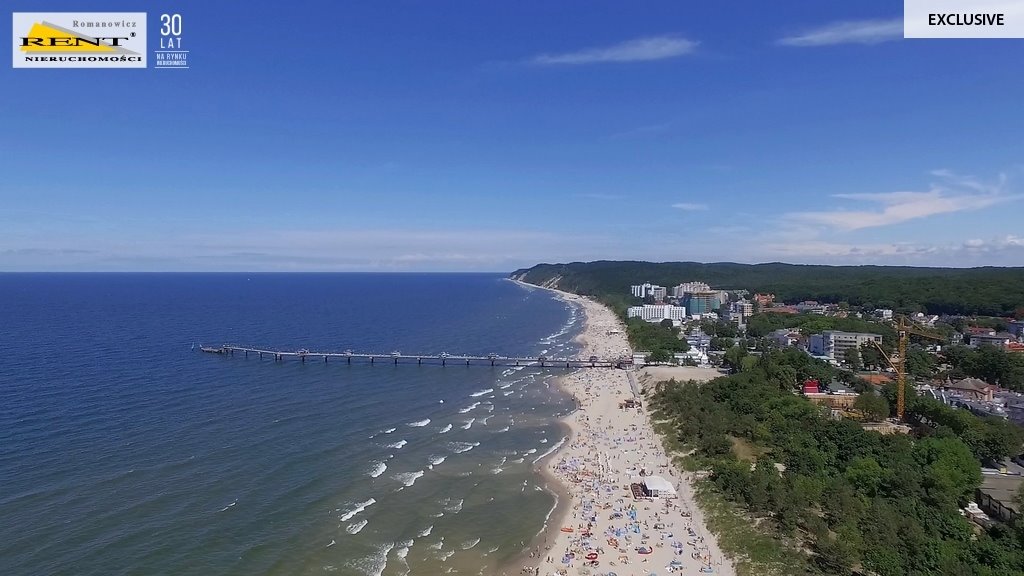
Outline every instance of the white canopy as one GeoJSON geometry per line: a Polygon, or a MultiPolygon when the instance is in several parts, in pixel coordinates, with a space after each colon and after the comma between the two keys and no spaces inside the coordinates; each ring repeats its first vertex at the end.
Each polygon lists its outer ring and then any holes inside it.
{"type": "Polygon", "coordinates": [[[646,488],[655,495],[662,496],[676,496],[676,491],[673,485],[661,476],[647,476],[642,480],[646,488]]]}

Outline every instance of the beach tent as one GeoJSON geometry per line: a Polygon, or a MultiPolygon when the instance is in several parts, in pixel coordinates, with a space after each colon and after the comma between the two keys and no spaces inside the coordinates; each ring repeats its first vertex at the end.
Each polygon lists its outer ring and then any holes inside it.
{"type": "Polygon", "coordinates": [[[676,497],[676,490],[672,484],[660,476],[644,476],[643,483],[646,491],[655,497],[676,497]]]}

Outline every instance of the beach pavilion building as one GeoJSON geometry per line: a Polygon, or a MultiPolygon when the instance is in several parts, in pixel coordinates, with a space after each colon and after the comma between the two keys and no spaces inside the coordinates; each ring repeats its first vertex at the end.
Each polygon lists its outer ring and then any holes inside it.
{"type": "Polygon", "coordinates": [[[673,485],[661,476],[651,475],[653,476],[644,476],[642,479],[643,490],[646,497],[657,498],[674,498],[678,495],[673,485]]]}

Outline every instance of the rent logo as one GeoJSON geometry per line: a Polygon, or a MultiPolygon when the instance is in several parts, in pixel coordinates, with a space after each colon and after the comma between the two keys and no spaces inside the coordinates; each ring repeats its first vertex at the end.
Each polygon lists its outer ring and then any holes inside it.
{"type": "Polygon", "coordinates": [[[18,68],[146,68],[146,13],[13,13],[14,44],[13,67],[18,68]]]}

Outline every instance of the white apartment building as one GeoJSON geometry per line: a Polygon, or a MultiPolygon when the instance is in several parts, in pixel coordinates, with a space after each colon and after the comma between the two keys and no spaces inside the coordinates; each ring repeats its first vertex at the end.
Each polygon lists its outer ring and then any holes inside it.
{"type": "Polygon", "coordinates": [[[651,295],[655,300],[660,301],[665,299],[667,295],[667,289],[663,287],[659,286],[653,286],[651,290],[651,295]]]}
{"type": "Polygon", "coordinates": [[[650,282],[639,285],[631,285],[631,294],[635,297],[640,298],[644,298],[650,295],[657,298],[656,292],[661,294],[661,298],[664,298],[668,291],[663,287],[651,284],[650,282]]]}
{"type": "Polygon", "coordinates": [[[738,314],[743,318],[747,318],[753,315],[753,303],[745,300],[740,300],[731,304],[731,313],[738,314]]]}
{"type": "Polygon", "coordinates": [[[649,305],[629,307],[626,314],[630,318],[638,317],[647,322],[656,323],[666,319],[676,322],[682,321],[686,316],[685,307],[681,306],[667,305],[649,305]]]}
{"type": "Polygon", "coordinates": [[[672,288],[672,297],[682,298],[686,293],[699,292],[707,292],[712,290],[708,284],[701,282],[686,282],[672,288]]]}
{"type": "Polygon", "coordinates": [[[852,348],[858,348],[873,341],[881,345],[882,339],[881,335],[866,333],[857,333],[837,331],[824,331],[823,333],[811,335],[809,341],[809,352],[815,356],[824,356],[834,360],[840,361],[844,360],[846,351],[852,348]]]}

